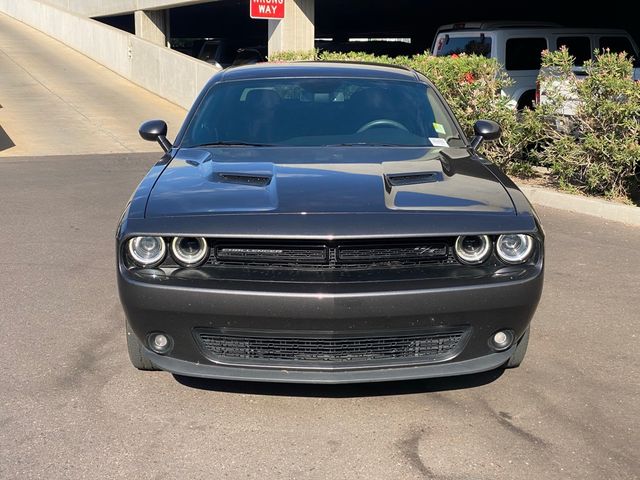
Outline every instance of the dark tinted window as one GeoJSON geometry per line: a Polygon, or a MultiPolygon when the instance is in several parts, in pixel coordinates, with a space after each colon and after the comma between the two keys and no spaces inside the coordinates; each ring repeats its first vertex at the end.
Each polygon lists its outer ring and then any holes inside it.
{"type": "Polygon", "coordinates": [[[625,37],[617,36],[619,37],[600,37],[600,45],[599,47],[601,51],[609,50],[613,53],[620,53],[624,52],[633,57],[634,59],[634,65],[636,68],[640,68],[640,60],[637,53],[634,49],[629,39],[625,37]]]}
{"type": "Polygon", "coordinates": [[[255,49],[240,49],[237,54],[232,64],[234,66],[248,65],[266,61],[265,57],[259,50],[255,49]]]}
{"type": "Polygon", "coordinates": [[[198,58],[201,60],[205,61],[216,60],[216,53],[219,47],[219,43],[208,42],[203,45],[198,58]]]}
{"type": "Polygon", "coordinates": [[[450,56],[454,54],[458,55],[463,53],[469,55],[474,54],[482,56],[489,57],[491,53],[491,47],[492,43],[490,37],[483,36],[479,35],[475,36],[456,37],[452,37],[448,35],[444,35],[439,38],[436,44],[436,56],[450,56]]]}
{"type": "Polygon", "coordinates": [[[579,66],[583,65],[585,61],[590,60],[592,51],[591,45],[589,37],[574,37],[558,37],[556,47],[559,49],[564,46],[568,48],[570,55],[576,58],[575,64],[579,66]]]}
{"type": "Polygon", "coordinates": [[[273,145],[312,146],[343,144],[371,145],[384,144],[415,146],[440,146],[444,142],[450,142],[453,147],[462,144],[451,118],[433,90],[420,82],[392,81],[352,78],[275,78],[218,83],[210,89],[189,124],[183,140],[184,147],[220,143],[247,143],[273,145]]]}
{"type": "Polygon", "coordinates": [[[539,70],[541,65],[541,57],[542,51],[548,48],[546,39],[542,38],[513,38],[506,41],[506,57],[505,66],[507,70],[539,70]]]}

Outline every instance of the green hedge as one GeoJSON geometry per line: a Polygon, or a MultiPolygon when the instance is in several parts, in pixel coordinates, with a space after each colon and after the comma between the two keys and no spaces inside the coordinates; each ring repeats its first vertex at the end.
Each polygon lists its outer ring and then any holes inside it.
{"type": "Polygon", "coordinates": [[[565,87],[552,89],[547,92],[549,104],[538,109],[538,114],[551,119],[556,125],[563,120],[563,128],[548,128],[546,141],[537,155],[540,164],[549,166],[563,188],[580,190],[588,193],[613,197],[624,197],[629,195],[634,173],[638,171],[640,154],[640,83],[633,80],[633,63],[626,55],[606,52],[596,52],[595,60],[586,62],[584,66],[587,76],[581,81],[573,74],[574,58],[565,49],[555,52],[544,52],[541,82],[554,82],[565,87]],[[566,99],[568,90],[578,105],[575,114],[568,118],[557,117],[556,110],[566,99]]]}
{"type": "Polygon", "coordinates": [[[269,61],[280,62],[306,60],[375,62],[407,66],[425,74],[437,87],[450,105],[467,134],[472,135],[473,122],[482,118],[499,122],[504,130],[500,141],[483,143],[481,152],[509,173],[521,176],[531,175],[534,165],[548,166],[558,184],[562,188],[611,197],[628,197],[634,171],[638,168],[639,153],[640,83],[632,81],[632,63],[626,56],[607,53],[598,54],[594,62],[588,62],[586,66],[589,75],[585,82],[577,82],[572,73],[573,60],[566,50],[558,52],[544,54],[543,62],[546,68],[553,70],[555,78],[564,81],[576,81],[579,103],[578,113],[570,122],[570,128],[557,128],[567,124],[567,118],[558,112],[558,103],[563,101],[560,95],[553,96],[545,106],[532,110],[516,111],[511,101],[501,94],[502,89],[513,82],[495,60],[477,56],[434,57],[426,53],[409,57],[393,58],[360,53],[303,52],[299,53],[286,52],[270,57],[269,61]]]}

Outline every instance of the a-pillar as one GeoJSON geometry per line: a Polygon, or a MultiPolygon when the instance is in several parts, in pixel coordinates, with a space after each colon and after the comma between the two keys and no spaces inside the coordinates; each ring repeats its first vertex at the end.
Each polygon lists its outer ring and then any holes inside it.
{"type": "Polygon", "coordinates": [[[285,0],[285,18],[281,20],[269,20],[268,31],[268,49],[269,55],[277,52],[290,51],[306,52],[314,49],[315,29],[314,18],[315,0],[285,0]]]}
{"type": "Polygon", "coordinates": [[[167,14],[165,10],[139,10],[134,12],[135,26],[135,34],[140,37],[151,42],[159,45],[166,46],[169,30],[167,14]]]}

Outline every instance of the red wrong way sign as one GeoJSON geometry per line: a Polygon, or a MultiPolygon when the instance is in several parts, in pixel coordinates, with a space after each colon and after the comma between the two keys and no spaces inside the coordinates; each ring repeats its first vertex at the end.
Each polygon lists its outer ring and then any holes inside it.
{"type": "Polygon", "coordinates": [[[250,0],[250,17],[256,19],[283,19],[285,14],[285,0],[250,0]]]}

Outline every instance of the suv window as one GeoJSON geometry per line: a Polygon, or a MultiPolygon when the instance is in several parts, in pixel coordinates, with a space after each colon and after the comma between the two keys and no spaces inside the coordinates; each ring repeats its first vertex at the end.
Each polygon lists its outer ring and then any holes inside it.
{"type": "Polygon", "coordinates": [[[582,36],[578,36],[574,37],[558,37],[556,46],[557,50],[564,46],[568,47],[569,54],[575,57],[575,64],[578,66],[582,66],[586,60],[587,61],[591,59],[591,51],[592,53],[590,38],[582,36]]]}
{"type": "Polygon", "coordinates": [[[508,70],[539,70],[541,66],[541,57],[542,51],[548,48],[546,38],[513,38],[506,41],[506,51],[505,68],[508,70]]]}
{"type": "Polygon", "coordinates": [[[483,35],[479,35],[460,37],[452,37],[448,35],[443,35],[438,40],[436,47],[436,56],[449,56],[455,54],[466,54],[471,55],[473,54],[488,57],[490,57],[492,43],[491,38],[483,35]]]}
{"type": "Polygon", "coordinates": [[[640,68],[640,60],[629,39],[621,36],[612,36],[610,37],[600,37],[599,46],[601,51],[608,49],[613,53],[617,53],[626,52],[630,56],[634,57],[634,67],[640,68]]]}

